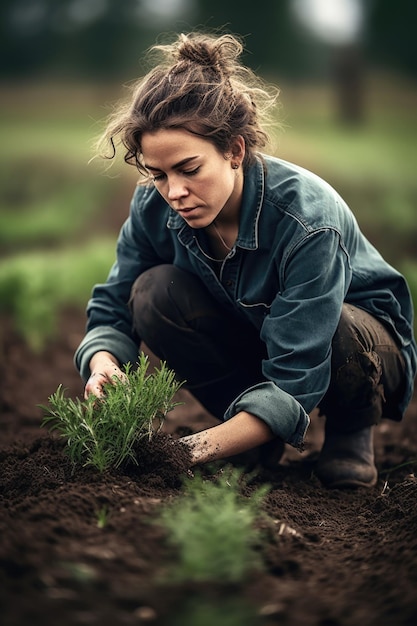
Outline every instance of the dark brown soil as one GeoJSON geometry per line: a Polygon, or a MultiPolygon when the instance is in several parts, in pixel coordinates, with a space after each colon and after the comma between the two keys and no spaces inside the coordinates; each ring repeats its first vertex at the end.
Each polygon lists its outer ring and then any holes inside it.
{"type": "Polygon", "coordinates": [[[84,316],[74,310],[62,316],[59,337],[40,355],[32,354],[3,319],[1,344],[0,545],[0,619],[2,626],[51,625],[106,625],[154,624],[170,626],[314,626],[410,626],[417,623],[417,481],[413,472],[417,465],[417,397],[401,424],[383,423],[378,428],[375,437],[380,480],[372,490],[327,491],[314,476],[314,461],[322,440],[321,419],[314,415],[304,454],[288,449],[282,463],[275,471],[260,470],[253,484],[265,481],[272,486],[264,506],[270,522],[265,525],[264,571],[254,572],[241,585],[169,583],[170,567],[177,555],[168,545],[163,529],[153,522],[162,503],[181,494],[182,456],[172,456],[174,433],[193,431],[215,422],[183,391],[186,405],[171,412],[166,431],[154,448],[148,448],[136,471],[99,474],[89,468],[74,471],[65,455],[63,444],[40,427],[42,412],[38,405],[47,403],[48,396],[62,383],[72,396],[80,395],[83,387],[72,365],[72,353],[83,333],[84,316]],[[105,507],[108,524],[99,529],[97,516],[105,507]]]}

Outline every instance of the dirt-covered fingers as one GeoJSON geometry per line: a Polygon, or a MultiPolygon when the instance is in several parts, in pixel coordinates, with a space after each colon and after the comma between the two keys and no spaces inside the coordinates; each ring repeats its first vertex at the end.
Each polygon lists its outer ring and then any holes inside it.
{"type": "Polygon", "coordinates": [[[86,383],[84,391],[84,396],[86,400],[91,394],[97,397],[102,397],[104,394],[104,384],[111,382],[108,377],[104,372],[93,372],[90,376],[86,383]]]}
{"type": "Polygon", "coordinates": [[[104,351],[100,351],[95,354],[90,361],[90,377],[86,383],[84,395],[86,399],[90,395],[94,395],[101,398],[104,394],[104,384],[113,384],[116,379],[124,381],[126,380],[126,376],[120,368],[118,363],[113,355],[104,351]]]}

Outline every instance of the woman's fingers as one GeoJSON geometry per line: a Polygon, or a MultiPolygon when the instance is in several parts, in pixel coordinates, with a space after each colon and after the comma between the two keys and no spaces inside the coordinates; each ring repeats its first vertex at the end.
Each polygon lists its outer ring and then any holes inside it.
{"type": "Polygon", "coordinates": [[[102,372],[93,372],[87,381],[84,392],[84,398],[87,399],[91,395],[98,397],[102,397],[104,394],[104,384],[110,382],[106,374],[102,372]]]}
{"type": "Polygon", "coordinates": [[[123,381],[126,380],[126,376],[113,362],[107,366],[101,367],[100,371],[93,371],[90,376],[86,384],[84,394],[86,400],[91,394],[99,398],[104,396],[104,385],[109,383],[114,384],[114,376],[123,381]]]}

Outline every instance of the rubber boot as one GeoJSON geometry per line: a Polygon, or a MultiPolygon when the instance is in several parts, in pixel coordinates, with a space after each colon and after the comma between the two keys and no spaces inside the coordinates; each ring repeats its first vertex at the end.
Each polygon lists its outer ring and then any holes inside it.
{"type": "Polygon", "coordinates": [[[377,483],[377,472],[374,460],[373,437],[373,426],[350,433],[327,434],[316,468],[315,473],[326,488],[341,488],[372,487],[377,483]]]}

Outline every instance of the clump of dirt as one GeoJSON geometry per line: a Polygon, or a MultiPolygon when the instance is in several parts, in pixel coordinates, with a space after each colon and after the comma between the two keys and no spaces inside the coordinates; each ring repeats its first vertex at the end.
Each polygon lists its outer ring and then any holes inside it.
{"type": "Polygon", "coordinates": [[[157,519],[161,505],[182,493],[182,475],[190,476],[188,450],[177,437],[213,424],[213,418],[185,394],[186,404],[168,415],[165,431],[137,449],[138,464],[101,474],[92,468],[74,467],[65,452],[65,442],[41,428],[42,405],[61,383],[71,396],[82,395],[82,384],[72,364],[73,351],[84,333],[84,315],[72,311],[62,316],[59,334],[40,355],[31,353],[5,319],[3,324],[0,399],[0,616],[4,626],[73,624],[195,626],[211,623],[221,626],[358,626],[410,626],[417,622],[417,482],[414,473],[417,463],[417,396],[413,401],[402,423],[383,422],[375,431],[375,445],[379,479],[375,487],[368,490],[325,490],[314,474],[315,463],[322,439],[322,422],[314,414],[304,454],[287,447],[283,461],[274,469],[257,466],[244,492],[247,496],[262,482],[271,485],[264,506],[266,521],[260,520],[265,543],[259,548],[264,566],[239,585],[224,586],[221,581],[181,584],[169,579],[170,568],[177,557],[157,519]]]}
{"type": "Polygon", "coordinates": [[[139,476],[147,476],[147,480],[152,482],[156,487],[180,487],[183,476],[187,474],[191,465],[191,456],[189,447],[178,439],[169,434],[161,432],[152,437],[150,440],[143,440],[138,443],[134,449],[135,456],[137,464],[130,464],[127,470],[130,475],[139,476]]]}

